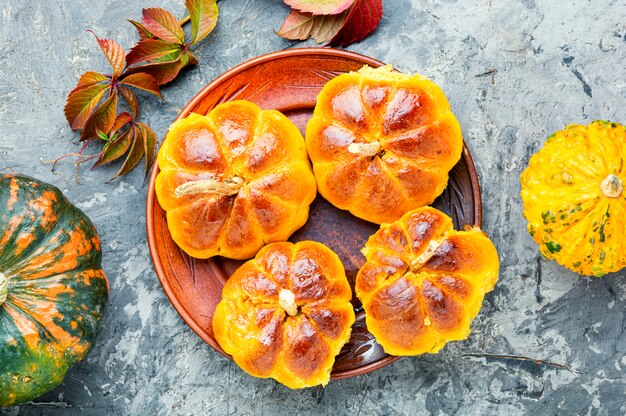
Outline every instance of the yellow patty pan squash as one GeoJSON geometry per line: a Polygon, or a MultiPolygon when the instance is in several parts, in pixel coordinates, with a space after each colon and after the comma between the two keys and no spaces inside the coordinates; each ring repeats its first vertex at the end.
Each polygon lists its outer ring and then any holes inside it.
{"type": "Polygon", "coordinates": [[[167,213],[167,223],[173,239],[188,255],[198,258],[208,258],[218,255],[235,259],[252,258],[266,243],[285,240],[307,221],[310,205],[316,195],[315,181],[307,156],[304,139],[298,129],[286,116],[275,110],[263,110],[253,103],[241,100],[224,103],[217,106],[206,115],[191,114],[171,126],[158,154],[159,174],[156,179],[155,190],[160,205],[167,213]]]}
{"type": "Polygon", "coordinates": [[[626,157],[626,128],[620,124],[603,121],[595,121],[588,126],[572,125],[551,135],[541,149],[531,157],[528,168],[521,174],[522,196],[524,207],[523,215],[528,221],[528,230],[544,256],[582,275],[599,276],[622,269],[626,264],[626,253],[624,249],[626,210],[626,201],[622,185],[626,177],[623,164],[626,157]]]}

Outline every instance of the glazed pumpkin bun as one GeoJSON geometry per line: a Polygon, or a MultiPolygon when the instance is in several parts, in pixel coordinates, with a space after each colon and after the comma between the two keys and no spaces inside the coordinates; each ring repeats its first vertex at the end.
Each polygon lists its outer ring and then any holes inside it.
{"type": "Polygon", "coordinates": [[[355,289],[366,313],[366,326],[387,353],[394,355],[414,355],[437,352],[448,342],[467,338],[470,333],[470,324],[480,310],[485,294],[493,289],[498,279],[499,261],[497,251],[488,237],[477,227],[461,231],[454,231],[451,218],[434,208],[425,207],[408,212],[397,222],[382,225],[380,230],[370,237],[362,251],[367,260],[357,276],[355,289]]]}
{"type": "Polygon", "coordinates": [[[335,253],[323,244],[311,241],[303,241],[295,244],[284,242],[271,244],[261,249],[255,258],[243,264],[227,281],[222,292],[222,299],[217,306],[213,319],[213,327],[216,340],[226,353],[231,354],[235,362],[245,371],[254,376],[264,378],[270,377],[291,388],[301,388],[328,384],[335,358],[348,340],[356,317],[351,303],[352,293],[341,262],[335,253]]]}
{"type": "Polygon", "coordinates": [[[206,258],[218,255],[235,259],[252,258],[265,243],[284,241],[308,220],[309,206],[316,196],[316,185],[307,156],[304,140],[298,128],[283,114],[274,110],[262,110],[255,104],[245,101],[233,101],[218,105],[206,116],[194,114],[176,122],[171,126],[158,155],[159,174],[156,179],[155,190],[160,205],[167,213],[167,224],[173,239],[180,248],[193,257],[206,258]]]}
{"type": "Polygon", "coordinates": [[[306,143],[320,194],[335,206],[365,220],[376,223],[393,222],[410,210],[430,204],[446,188],[449,172],[460,159],[463,145],[461,129],[443,92],[437,85],[420,75],[407,75],[394,71],[390,65],[374,69],[366,66],[358,71],[340,75],[329,81],[319,94],[313,116],[306,128],[306,143]]]}

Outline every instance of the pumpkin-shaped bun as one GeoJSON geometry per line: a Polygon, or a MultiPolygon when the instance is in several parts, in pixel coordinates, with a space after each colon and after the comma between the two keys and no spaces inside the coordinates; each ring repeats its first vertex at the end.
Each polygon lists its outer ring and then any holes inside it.
{"type": "Polygon", "coordinates": [[[437,85],[420,75],[407,75],[396,72],[389,66],[373,69],[367,66],[358,71],[341,75],[328,82],[319,94],[313,116],[307,126],[306,135],[307,149],[312,162],[319,192],[332,204],[370,222],[379,223],[395,221],[408,211],[432,203],[446,188],[449,172],[460,158],[463,144],[461,129],[444,94],[437,85]]]}
{"type": "Polygon", "coordinates": [[[469,336],[471,322],[480,310],[485,293],[492,290],[498,278],[499,260],[495,247],[486,235],[477,227],[464,231],[454,231],[450,217],[435,209],[425,206],[407,213],[395,223],[382,225],[379,231],[370,237],[362,251],[368,260],[358,273],[356,281],[356,292],[364,307],[367,327],[387,353],[394,355],[415,355],[425,353],[437,353],[448,341],[461,340],[469,336]]]}
{"type": "Polygon", "coordinates": [[[245,371],[254,376],[264,378],[270,377],[291,388],[303,388],[327,383],[337,354],[348,340],[355,317],[351,301],[352,293],[341,262],[335,253],[321,243],[304,241],[294,244],[286,242],[270,244],[259,251],[255,258],[243,264],[229,279],[223,288],[222,299],[217,306],[213,319],[215,338],[226,353],[231,354],[236,363],[245,371]]]}
{"type": "Polygon", "coordinates": [[[155,188],[159,203],[167,213],[167,224],[173,239],[187,254],[199,258],[207,258],[218,255],[235,259],[251,258],[266,243],[285,240],[307,221],[310,204],[316,196],[316,185],[308,160],[303,137],[296,126],[278,111],[270,110],[263,111],[255,104],[245,101],[233,101],[216,106],[207,116],[193,114],[172,124],[158,155],[159,174],[156,179],[155,188]]]}
{"type": "Polygon", "coordinates": [[[0,406],[10,406],[30,401],[61,384],[70,367],[85,358],[95,341],[108,299],[108,283],[101,265],[101,246],[95,227],[83,212],[71,204],[58,188],[26,176],[15,174],[0,175],[0,406]]]}
{"type": "Polygon", "coordinates": [[[572,125],[551,135],[540,150],[531,157],[528,168],[521,174],[522,196],[524,207],[523,215],[528,221],[528,230],[544,256],[582,275],[600,276],[626,267],[626,252],[623,247],[626,236],[626,195],[623,190],[626,177],[626,128],[620,124],[603,121],[594,121],[589,126],[572,125]]]}

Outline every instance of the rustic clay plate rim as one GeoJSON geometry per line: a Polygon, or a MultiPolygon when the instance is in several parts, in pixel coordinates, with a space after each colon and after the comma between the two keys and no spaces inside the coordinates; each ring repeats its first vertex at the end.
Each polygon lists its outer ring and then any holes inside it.
{"type": "MultiPolygon", "coordinates": [[[[338,57],[353,60],[376,67],[385,65],[385,63],[370,57],[353,52],[329,48],[294,48],[266,54],[250,59],[232,68],[216,78],[199,91],[181,111],[175,119],[177,121],[188,116],[197,105],[204,99],[206,94],[222,83],[244,70],[262,63],[287,57],[300,56],[313,56],[338,57]]],[[[156,245],[156,234],[154,230],[154,223],[155,181],[159,171],[158,163],[155,161],[150,177],[146,203],[146,228],[150,255],[159,281],[169,300],[187,325],[202,339],[220,354],[232,360],[231,356],[223,352],[215,340],[206,334],[199,324],[192,318],[190,314],[174,294],[167,279],[156,245]]],[[[474,226],[482,226],[482,204],[480,188],[477,172],[471,156],[464,143],[463,154],[470,176],[472,192],[474,197],[474,226]]],[[[378,369],[397,361],[401,356],[389,355],[375,362],[356,368],[331,373],[331,380],[337,380],[362,375],[378,369]]]]}

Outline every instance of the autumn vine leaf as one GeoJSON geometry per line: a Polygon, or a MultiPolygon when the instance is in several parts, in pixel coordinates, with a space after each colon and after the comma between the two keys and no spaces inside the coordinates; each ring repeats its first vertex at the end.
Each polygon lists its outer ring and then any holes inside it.
{"type": "Polygon", "coordinates": [[[159,85],[155,78],[148,74],[144,73],[133,73],[120,80],[120,84],[129,86],[146,91],[160,98],[163,98],[161,94],[159,89],[159,85]]]}
{"type": "Polygon", "coordinates": [[[167,83],[174,79],[185,66],[198,64],[198,60],[189,48],[203,39],[215,28],[218,17],[218,9],[216,0],[186,0],[186,4],[189,14],[188,20],[192,23],[191,39],[186,40],[181,24],[171,13],[164,9],[158,8],[143,9],[142,23],[131,21],[137,30],[141,39],[131,50],[125,58],[130,72],[140,71],[152,75],[160,85],[167,83]]]}
{"type": "Polygon", "coordinates": [[[142,10],[142,24],[146,30],[156,37],[168,42],[175,44],[184,44],[184,33],[182,27],[174,15],[162,8],[148,8],[142,10]]]}
{"type": "Polygon", "coordinates": [[[277,33],[280,36],[292,40],[305,40],[309,38],[313,38],[319,43],[324,43],[329,41],[342,29],[350,10],[346,10],[336,15],[315,15],[292,10],[277,33]]]}
{"type": "Polygon", "coordinates": [[[292,40],[305,40],[312,37],[319,43],[326,43],[330,46],[346,46],[352,43],[360,41],[375,30],[382,17],[383,8],[381,0],[285,0],[285,3],[291,6],[292,10],[283,23],[277,34],[282,37],[292,40]]]}
{"type": "Polygon", "coordinates": [[[284,0],[285,3],[295,10],[316,15],[335,15],[351,7],[356,0],[284,0]]]}
{"type": "Polygon", "coordinates": [[[116,80],[122,73],[124,68],[125,52],[123,48],[113,40],[105,39],[100,39],[93,31],[89,31],[96,37],[97,42],[106,58],[113,69],[113,73],[111,77],[112,80],[116,80]]]}
{"type": "Polygon", "coordinates": [[[218,8],[215,1],[207,0],[196,1],[186,0],[186,8],[188,9],[192,26],[192,34],[191,45],[195,44],[204,39],[216,26],[218,18],[218,8]]]}
{"type": "Polygon", "coordinates": [[[198,64],[197,58],[189,48],[206,37],[216,27],[218,16],[217,0],[185,0],[189,16],[179,22],[171,12],[161,8],[149,8],[142,10],[142,22],[130,21],[138,32],[140,40],[127,54],[121,46],[113,40],[100,38],[91,31],[111,68],[111,73],[86,72],[80,77],[76,87],[69,93],[64,110],[67,121],[72,129],[81,131],[80,140],[85,142],[80,152],[60,157],[55,163],[68,156],[78,156],[77,167],[88,160],[97,159],[93,168],[123,159],[122,166],[115,176],[124,175],[132,170],[145,158],[146,176],[156,157],[157,136],[149,126],[138,121],[139,103],[135,90],[145,91],[162,99],[160,87],[174,79],[185,66],[198,64]],[[86,157],[83,152],[92,140],[104,142],[101,152],[86,157]],[[119,95],[124,99],[130,111],[118,113],[119,95]],[[188,21],[192,24],[191,39],[187,40],[182,25],[188,21]]]}
{"type": "Polygon", "coordinates": [[[73,130],[83,129],[88,119],[106,92],[107,85],[101,84],[79,85],[69,94],[65,109],[65,115],[68,122],[73,130]]]}
{"type": "Polygon", "coordinates": [[[329,42],[329,45],[346,47],[352,43],[359,42],[376,29],[383,15],[383,9],[382,0],[357,0],[343,26],[329,42]]]}

